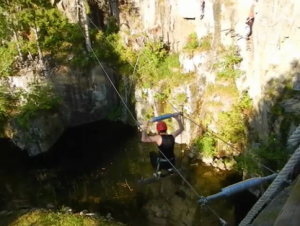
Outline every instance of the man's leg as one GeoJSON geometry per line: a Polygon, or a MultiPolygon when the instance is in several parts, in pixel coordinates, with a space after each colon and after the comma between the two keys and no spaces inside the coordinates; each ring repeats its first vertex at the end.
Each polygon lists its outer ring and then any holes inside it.
{"type": "Polygon", "coordinates": [[[173,166],[176,167],[175,164],[175,158],[170,159],[169,160],[172,164],[172,165],[166,160],[161,161],[161,169],[167,170],[168,172],[168,173],[172,174],[174,172],[173,167],[173,166]]]}
{"type": "Polygon", "coordinates": [[[174,169],[173,168],[172,165],[174,166],[175,168],[176,166],[175,157],[173,157],[170,161],[172,164],[171,166],[170,162],[169,164],[168,162],[168,171],[171,175],[172,174],[174,173],[174,169]]]}
{"type": "Polygon", "coordinates": [[[151,164],[154,169],[158,168],[157,167],[157,158],[159,157],[157,153],[153,151],[152,150],[149,154],[151,164]]]}
{"type": "Polygon", "coordinates": [[[160,171],[160,167],[159,156],[156,152],[152,151],[151,151],[149,155],[151,164],[153,168],[155,171],[156,172],[152,174],[156,177],[160,177],[161,172],[160,171]]]}

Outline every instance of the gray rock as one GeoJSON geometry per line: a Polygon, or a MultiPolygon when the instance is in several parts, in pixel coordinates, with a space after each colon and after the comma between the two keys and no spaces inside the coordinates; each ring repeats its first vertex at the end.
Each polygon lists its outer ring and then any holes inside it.
{"type": "MultiPolygon", "coordinates": [[[[8,77],[8,85],[12,90],[19,88],[26,90],[30,89],[30,84],[35,81],[41,84],[48,84],[52,86],[55,95],[62,98],[63,103],[60,109],[55,113],[42,114],[34,118],[30,122],[30,128],[23,129],[19,127],[17,121],[11,121],[6,129],[6,134],[11,138],[14,143],[22,149],[26,149],[31,157],[47,151],[56,141],[65,129],[69,127],[83,124],[103,119],[111,112],[114,107],[118,106],[118,98],[114,89],[102,68],[97,66],[86,72],[82,71],[73,71],[69,68],[62,66],[60,71],[54,71],[50,74],[50,78],[45,79],[40,75],[36,74],[33,69],[24,70],[20,71],[18,76],[8,77]]],[[[113,70],[108,67],[104,66],[112,82],[115,82],[115,75],[113,70]]]]}
{"type": "Polygon", "coordinates": [[[78,214],[83,215],[84,215],[88,213],[88,210],[83,210],[78,214]]]}
{"type": "Polygon", "coordinates": [[[5,210],[0,212],[0,216],[4,216],[8,215],[9,211],[5,210]]]}
{"type": "Polygon", "coordinates": [[[292,89],[296,91],[300,91],[300,73],[298,72],[297,72],[294,74],[293,85],[292,89]]]}
{"type": "Polygon", "coordinates": [[[47,209],[54,209],[56,207],[52,204],[47,204],[47,209]]]}
{"type": "Polygon", "coordinates": [[[162,226],[169,225],[166,223],[168,223],[166,219],[164,218],[154,217],[149,220],[155,225],[162,226]]]}
{"type": "Polygon", "coordinates": [[[299,99],[290,98],[292,99],[288,99],[280,103],[280,105],[284,108],[285,112],[290,113],[300,113],[300,103],[299,99]]]}
{"type": "Polygon", "coordinates": [[[167,218],[170,214],[170,212],[165,210],[166,211],[162,211],[162,217],[167,218]]]}

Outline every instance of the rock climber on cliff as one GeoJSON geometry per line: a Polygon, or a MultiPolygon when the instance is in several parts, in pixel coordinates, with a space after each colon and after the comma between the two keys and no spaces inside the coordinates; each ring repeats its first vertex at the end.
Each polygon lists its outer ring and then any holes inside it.
{"type": "Polygon", "coordinates": [[[246,23],[245,32],[245,39],[248,40],[249,40],[250,36],[252,35],[252,31],[254,22],[254,12],[252,7],[249,13],[249,15],[246,20],[245,25],[246,23]]]}
{"type": "Polygon", "coordinates": [[[200,11],[201,11],[200,19],[201,21],[204,17],[205,13],[205,0],[202,0],[201,5],[200,11]]]}
{"type": "Polygon", "coordinates": [[[175,138],[183,132],[184,128],[181,119],[178,115],[173,116],[178,123],[179,127],[176,131],[171,134],[167,134],[167,126],[165,122],[161,121],[157,122],[156,126],[158,134],[153,136],[148,136],[147,134],[148,122],[144,123],[142,127],[142,134],[141,141],[149,143],[156,143],[160,151],[159,154],[153,151],[150,152],[150,160],[151,164],[157,171],[152,175],[159,178],[161,175],[161,170],[167,170],[171,175],[173,172],[172,165],[165,159],[167,158],[175,167],[175,156],[174,152],[175,138]],[[160,153],[162,152],[165,156],[165,157],[160,153]]]}

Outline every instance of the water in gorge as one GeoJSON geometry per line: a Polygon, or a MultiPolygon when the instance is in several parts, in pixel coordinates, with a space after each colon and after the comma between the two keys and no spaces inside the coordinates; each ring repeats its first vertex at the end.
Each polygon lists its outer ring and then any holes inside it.
{"type": "MultiPolygon", "coordinates": [[[[153,171],[148,158],[149,150],[156,150],[155,145],[141,143],[137,129],[118,122],[102,121],[68,129],[51,149],[48,153],[30,159],[26,154],[14,146],[9,140],[0,139],[0,210],[30,207],[44,208],[49,204],[59,207],[68,206],[75,212],[86,210],[90,212],[97,212],[104,216],[110,213],[114,219],[133,226],[138,225],[218,225],[218,218],[206,208],[202,208],[197,203],[198,199],[178,175],[163,179],[158,183],[147,185],[138,185],[137,181],[142,178],[151,177],[153,171]]],[[[241,179],[231,172],[216,172],[211,167],[205,166],[198,162],[198,166],[188,163],[188,171],[184,174],[200,195],[207,196],[219,192],[221,188],[227,186],[241,179]]],[[[214,211],[231,225],[236,225],[245,215],[255,200],[250,193],[246,192],[234,197],[215,200],[210,205],[214,211]]],[[[177,166],[184,164],[181,160],[183,145],[176,145],[177,166]]]]}

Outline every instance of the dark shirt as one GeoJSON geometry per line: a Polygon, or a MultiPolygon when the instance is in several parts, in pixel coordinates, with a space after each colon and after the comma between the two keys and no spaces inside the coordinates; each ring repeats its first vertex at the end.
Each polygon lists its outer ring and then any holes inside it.
{"type": "MultiPolygon", "coordinates": [[[[163,154],[169,159],[174,158],[174,149],[175,139],[173,135],[161,135],[162,139],[162,142],[160,146],[158,146],[158,147],[163,154]]],[[[159,154],[160,158],[165,159],[165,158],[160,152],[159,154]]]]}

